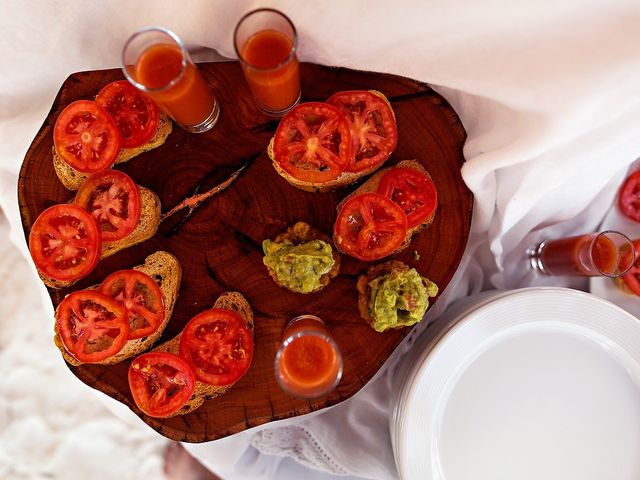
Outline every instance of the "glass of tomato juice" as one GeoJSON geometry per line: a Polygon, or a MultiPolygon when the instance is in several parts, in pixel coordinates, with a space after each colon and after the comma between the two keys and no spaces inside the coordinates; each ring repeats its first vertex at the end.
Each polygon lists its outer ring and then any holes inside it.
{"type": "Polygon", "coordinates": [[[220,108],[211,88],[192,60],[183,42],[174,32],[162,27],[146,27],[133,34],[127,41],[122,52],[122,69],[127,80],[158,103],[163,110],[178,124],[188,132],[201,133],[210,130],[217,122],[220,112],[220,108]]]}
{"type": "Polygon", "coordinates": [[[342,377],[343,363],[341,354],[336,344],[332,338],[324,322],[318,317],[311,315],[302,315],[291,320],[285,329],[282,343],[276,355],[275,362],[275,369],[276,377],[282,389],[291,395],[303,398],[316,398],[331,392],[337,385],[342,377]]]}
{"type": "Polygon", "coordinates": [[[248,13],[241,18],[234,31],[234,44],[244,75],[258,107],[264,113],[270,116],[281,117],[300,101],[301,93],[299,64],[296,56],[297,44],[297,35],[295,27],[286,15],[274,9],[262,8],[248,13]]]}
{"type": "Polygon", "coordinates": [[[531,265],[536,272],[547,275],[580,276],[603,276],[615,278],[625,274],[635,263],[635,250],[631,241],[627,236],[619,232],[609,230],[598,233],[593,233],[545,241],[528,251],[529,260],[531,265]]]}

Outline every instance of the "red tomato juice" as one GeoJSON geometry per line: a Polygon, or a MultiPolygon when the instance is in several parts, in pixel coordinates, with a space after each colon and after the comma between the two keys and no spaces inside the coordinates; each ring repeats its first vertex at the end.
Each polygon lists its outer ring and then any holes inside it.
{"type": "Polygon", "coordinates": [[[299,97],[300,91],[300,81],[299,64],[295,55],[288,59],[294,47],[291,39],[281,32],[274,30],[262,30],[251,36],[243,45],[241,54],[244,61],[242,65],[245,76],[257,103],[266,110],[275,112],[284,110],[293,105],[299,97]]]}
{"type": "Polygon", "coordinates": [[[544,247],[541,254],[541,258],[545,271],[551,274],[562,275],[597,275],[601,272],[607,274],[612,274],[616,271],[619,261],[618,249],[613,241],[604,235],[597,236],[594,243],[594,238],[598,234],[590,234],[578,236],[549,241],[544,247]]]}
{"type": "MultiPolygon", "coordinates": [[[[333,386],[340,369],[340,363],[338,353],[330,342],[321,336],[310,334],[293,339],[282,352],[277,372],[281,380],[290,391],[305,396],[311,396],[324,393],[333,386]]],[[[316,321],[310,320],[301,320],[296,322],[285,331],[286,338],[300,331],[315,332],[322,334],[327,332],[323,325],[316,321]]]]}
{"type": "MultiPolygon", "coordinates": [[[[163,90],[147,92],[178,124],[189,126],[196,125],[206,120],[214,109],[215,99],[211,89],[195,65],[188,61],[185,72],[175,85],[163,90]]],[[[168,84],[175,78],[179,76],[182,68],[182,53],[179,47],[168,44],[158,44],[150,47],[141,54],[135,65],[134,72],[136,80],[149,89],[159,89],[168,84]]]]}

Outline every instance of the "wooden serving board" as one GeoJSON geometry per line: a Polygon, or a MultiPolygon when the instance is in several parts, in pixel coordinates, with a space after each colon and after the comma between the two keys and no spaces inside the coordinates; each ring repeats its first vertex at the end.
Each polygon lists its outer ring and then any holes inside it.
{"type": "MultiPolygon", "coordinates": [[[[164,145],[116,167],[159,195],[165,213],[185,199],[222,183],[244,163],[247,167],[231,186],[190,212],[187,208],[164,220],[154,238],[104,259],[91,274],[67,290],[48,290],[54,307],[71,291],[98,283],[111,272],[141,264],[146,256],[161,249],[175,254],[183,267],[183,281],[174,313],[161,341],[173,338],[194,315],[210,307],[221,292],[232,290],[242,292],[255,310],[255,355],[249,372],[224,396],[210,400],[192,414],[166,419],[145,417],[135,406],[126,381],[130,360],[112,366],[86,365],[68,368],[82,381],[125,404],[162,435],[179,441],[200,442],[217,439],[264,423],[300,415],[337,404],[358,392],[372,377],[411,329],[407,328],[377,333],[357,314],[356,279],[370,265],[345,256],[340,274],[326,289],[311,295],[294,294],[274,284],[262,262],[261,243],[301,219],[331,235],[337,204],[354,186],[331,193],[308,193],[293,188],[276,173],[265,151],[278,123],[257,111],[237,62],[199,64],[217,94],[222,114],[215,128],[206,134],[189,134],[176,126],[164,145]],[[287,320],[304,313],[319,315],[327,322],[344,356],[344,376],[334,393],[312,401],[295,399],[280,390],[274,376],[274,357],[287,320]]],[[[472,196],[461,179],[462,151],[466,134],[455,112],[444,99],[425,84],[397,76],[302,64],[303,101],[323,101],[337,91],[353,89],[376,89],[388,95],[396,114],[399,134],[398,145],[387,166],[404,159],[418,159],[430,171],[438,190],[439,206],[432,226],[414,238],[409,248],[395,256],[438,284],[442,293],[456,271],[468,238],[472,209],[472,196]]],[[[46,119],[24,159],[17,186],[25,239],[37,215],[49,206],[70,200],[74,194],[64,189],[52,167],[52,129],[59,112],[76,99],[91,99],[108,82],[123,78],[120,69],[74,73],[63,84],[46,119]]]]}

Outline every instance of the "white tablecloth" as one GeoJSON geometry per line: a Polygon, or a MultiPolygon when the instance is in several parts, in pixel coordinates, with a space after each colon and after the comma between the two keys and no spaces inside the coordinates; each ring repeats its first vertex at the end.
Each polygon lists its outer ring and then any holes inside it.
{"type": "MultiPolygon", "coordinates": [[[[23,156],[46,115],[61,83],[73,71],[116,67],[123,42],[131,32],[144,25],[157,24],[172,28],[193,47],[209,47],[233,58],[232,31],[240,15],[256,6],[274,6],[289,14],[300,34],[300,60],[404,75],[432,84],[457,111],[467,132],[463,178],[475,196],[473,232],[459,272],[430,315],[435,316],[453,300],[483,289],[548,284],[586,288],[586,281],[536,277],[525,267],[524,249],[543,238],[595,230],[611,204],[625,172],[640,153],[640,9],[639,0],[532,0],[516,2],[510,0],[352,1],[330,2],[325,0],[245,2],[211,1],[61,1],[30,2],[9,0],[0,4],[0,203],[13,227],[12,238],[27,255],[19,221],[15,185],[23,156]]],[[[396,478],[387,425],[389,392],[394,366],[384,370],[354,398],[321,414],[279,423],[216,442],[188,447],[214,471],[228,478],[297,478],[299,473],[290,461],[258,452],[289,456],[321,470],[378,479],[396,478]]],[[[33,296],[43,289],[34,278],[33,296]]]]}

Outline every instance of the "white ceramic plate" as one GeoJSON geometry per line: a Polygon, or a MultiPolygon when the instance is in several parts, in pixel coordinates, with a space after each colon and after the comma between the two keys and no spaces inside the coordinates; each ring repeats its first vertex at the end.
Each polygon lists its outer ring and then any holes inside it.
{"type": "Polygon", "coordinates": [[[433,347],[407,384],[396,439],[397,463],[403,479],[462,480],[600,480],[604,479],[629,480],[640,477],[640,321],[615,305],[587,293],[562,288],[530,288],[519,290],[485,303],[465,316],[433,347]]]}

